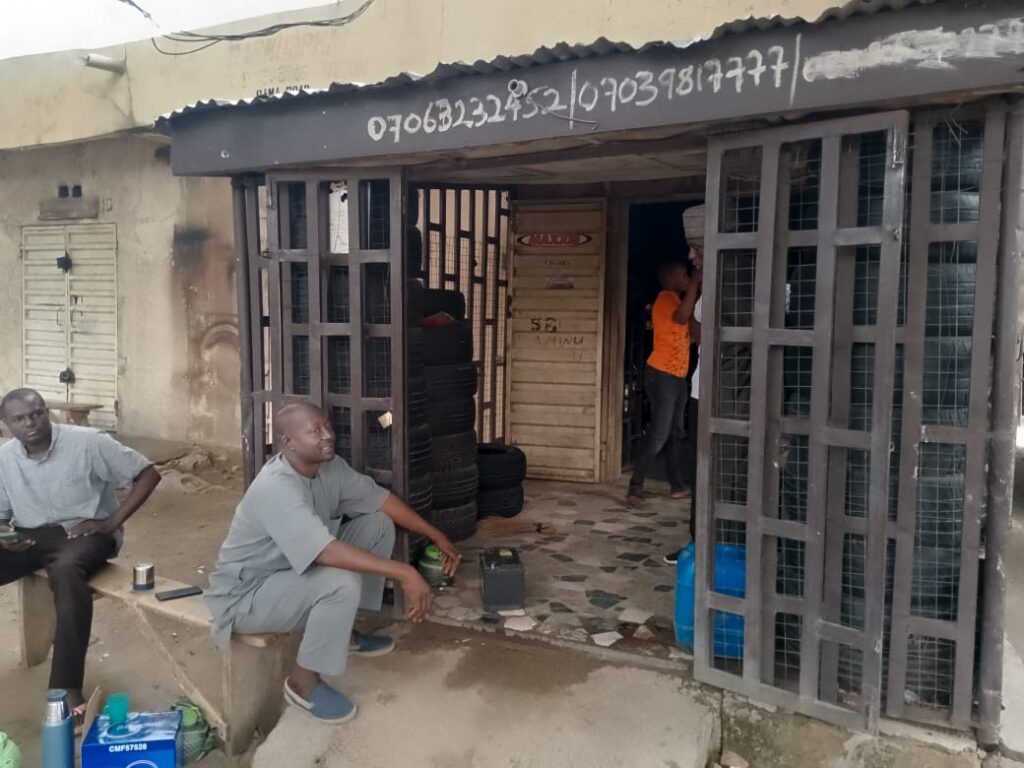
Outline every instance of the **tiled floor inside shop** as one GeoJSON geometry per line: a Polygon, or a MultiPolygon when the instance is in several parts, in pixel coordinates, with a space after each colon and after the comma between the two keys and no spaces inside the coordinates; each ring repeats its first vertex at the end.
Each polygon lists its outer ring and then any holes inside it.
{"type": "Polygon", "coordinates": [[[526,486],[526,509],[514,520],[550,524],[551,533],[494,534],[482,531],[460,545],[465,563],[455,583],[438,591],[434,611],[440,619],[461,624],[613,648],[649,656],[676,658],[683,656],[674,639],[673,622],[676,568],[663,563],[662,555],[688,542],[689,500],[669,500],[666,487],[651,486],[645,500],[627,502],[624,487],[529,481],[526,486]],[[520,551],[526,575],[526,615],[502,615],[484,612],[481,600],[479,554],[484,548],[507,545],[520,551]]]}

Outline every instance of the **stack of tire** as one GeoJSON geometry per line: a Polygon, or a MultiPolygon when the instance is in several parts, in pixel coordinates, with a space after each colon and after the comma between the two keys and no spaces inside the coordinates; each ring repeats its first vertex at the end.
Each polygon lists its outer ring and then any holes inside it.
{"type": "Polygon", "coordinates": [[[430,466],[432,451],[431,433],[427,421],[427,388],[425,376],[424,343],[422,324],[423,284],[417,279],[409,279],[407,283],[407,380],[408,420],[408,491],[406,501],[421,516],[429,516],[433,506],[433,490],[430,466]]]}
{"type": "Polygon", "coordinates": [[[523,483],[526,477],[527,463],[525,454],[519,449],[512,446],[490,443],[476,446],[476,460],[479,479],[479,490],[477,496],[477,508],[480,519],[491,517],[513,518],[522,511],[524,504],[524,492],[523,483]]]}
{"type": "Polygon", "coordinates": [[[426,319],[447,315],[446,323],[431,324],[423,328],[426,396],[425,400],[426,416],[432,443],[430,474],[433,491],[433,510],[428,518],[453,541],[465,540],[475,532],[477,516],[476,500],[478,479],[476,463],[476,411],[477,369],[473,362],[472,328],[466,321],[466,305],[464,295],[456,291],[425,289],[423,293],[423,314],[426,319]]]}

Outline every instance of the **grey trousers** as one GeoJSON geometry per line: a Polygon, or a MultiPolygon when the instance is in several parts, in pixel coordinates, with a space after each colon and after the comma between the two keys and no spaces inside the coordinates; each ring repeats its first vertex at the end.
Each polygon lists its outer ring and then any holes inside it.
{"type": "MultiPolygon", "coordinates": [[[[356,614],[359,609],[380,610],[385,578],[330,567],[313,566],[304,573],[285,571],[267,578],[254,593],[250,612],[234,617],[233,632],[244,634],[289,632],[305,628],[296,660],[300,666],[323,675],[341,675],[346,668],[349,643],[356,614]]],[[[394,522],[382,512],[356,517],[342,525],[337,539],[367,550],[380,557],[391,558],[396,536],[394,522]]]]}

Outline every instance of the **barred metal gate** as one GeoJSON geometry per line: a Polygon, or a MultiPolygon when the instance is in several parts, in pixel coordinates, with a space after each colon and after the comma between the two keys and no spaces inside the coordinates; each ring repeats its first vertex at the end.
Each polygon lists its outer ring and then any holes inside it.
{"type": "Polygon", "coordinates": [[[980,534],[984,502],[993,301],[973,301],[994,294],[1002,116],[954,124],[926,116],[915,121],[913,196],[907,197],[909,114],[894,112],[713,139],[709,144],[703,345],[712,364],[702,366],[698,497],[710,501],[699,517],[695,665],[698,679],[850,727],[874,727],[881,713],[965,727],[971,722],[980,534]]]}
{"type": "Polygon", "coordinates": [[[350,172],[332,169],[237,178],[234,183],[236,238],[239,260],[238,295],[242,345],[242,424],[247,482],[276,450],[272,413],[289,401],[311,401],[325,408],[336,431],[337,453],[361,471],[368,472],[400,494],[405,494],[405,355],[403,223],[403,183],[400,174],[377,170],[350,172]],[[261,217],[261,200],[267,215],[261,217]]]}

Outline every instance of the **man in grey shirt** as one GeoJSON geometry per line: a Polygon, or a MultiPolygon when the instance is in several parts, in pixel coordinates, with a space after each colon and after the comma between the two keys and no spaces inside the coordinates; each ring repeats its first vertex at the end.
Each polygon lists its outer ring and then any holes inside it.
{"type": "Polygon", "coordinates": [[[0,540],[0,586],[45,567],[54,598],[57,616],[49,687],[67,689],[70,705],[78,709],[84,702],[82,693],[85,658],[90,639],[93,601],[87,580],[119,549],[124,522],[148,499],[161,477],[146,458],[107,435],[89,428],[51,423],[44,399],[35,390],[19,389],[8,393],[0,402],[0,416],[15,438],[0,446],[0,525],[6,532],[0,540]],[[120,503],[114,488],[131,483],[131,489],[120,503]],[[6,528],[13,524],[13,534],[6,528]]]}
{"type": "Polygon", "coordinates": [[[359,634],[353,630],[357,609],[380,610],[386,577],[400,584],[409,605],[408,619],[422,622],[430,608],[432,592],[413,566],[391,560],[397,525],[431,539],[441,550],[445,572],[453,575],[462,557],[443,533],[423,519],[398,498],[352,468],[335,453],[335,434],[326,413],[312,404],[298,403],[285,406],[277,414],[274,427],[282,451],[262,468],[238,506],[212,576],[206,598],[214,619],[214,640],[224,649],[232,632],[243,634],[304,630],[296,665],[284,684],[286,701],[318,721],[338,723],[350,720],[357,713],[355,704],[321,679],[322,675],[336,676],[345,671],[348,652],[374,656],[390,652],[394,646],[392,638],[359,634]]]}

